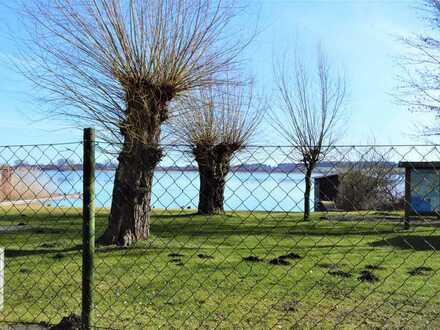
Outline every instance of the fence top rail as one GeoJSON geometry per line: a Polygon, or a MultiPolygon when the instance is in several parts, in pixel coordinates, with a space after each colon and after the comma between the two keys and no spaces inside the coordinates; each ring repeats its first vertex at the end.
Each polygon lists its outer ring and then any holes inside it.
{"type": "Polygon", "coordinates": [[[4,148],[3,149],[7,148],[11,148],[30,147],[36,147],[55,146],[59,146],[74,145],[78,145],[83,144],[83,141],[77,141],[73,142],[69,142],[51,143],[31,144],[20,144],[4,145],[0,145],[0,148],[4,148]]]}
{"type": "MultiPolygon", "coordinates": [[[[397,147],[427,147],[440,148],[440,144],[340,144],[336,145],[324,145],[320,147],[326,149],[349,148],[382,148],[386,147],[390,148],[397,147]]],[[[304,145],[289,145],[277,144],[250,144],[245,146],[245,148],[297,148],[304,147],[304,145]]],[[[165,147],[185,147],[189,148],[193,146],[186,144],[161,143],[160,146],[165,147]]],[[[111,142],[100,140],[95,141],[97,144],[118,145],[122,145],[122,142],[111,142]]],[[[307,147],[313,147],[312,145],[307,147]]]]}
{"type": "MultiPolygon", "coordinates": [[[[419,148],[417,147],[424,148],[429,147],[436,148],[440,148],[440,144],[340,144],[336,145],[330,145],[332,146],[324,145],[320,147],[326,149],[351,148],[419,148]]],[[[21,144],[1,145],[0,143],[0,148],[8,148],[31,147],[57,146],[78,145],[83,144],[83,141],[72,141],[70,142],[44,143],[38,144],[21,144]]],[[[247,148],[300,148],[305,146],[299,145],[294,145],[272,144],[274,145],[266,144],[251,144],[244,147],[247,148]]],[[[192,145],[185,144],[161,143],[160,146],[163,147],[167,147],[190,148],[192,145]]],[[[112,142],[100,140],[96,140],[96,145],[122,145],[122,142],[112,142]]]]}

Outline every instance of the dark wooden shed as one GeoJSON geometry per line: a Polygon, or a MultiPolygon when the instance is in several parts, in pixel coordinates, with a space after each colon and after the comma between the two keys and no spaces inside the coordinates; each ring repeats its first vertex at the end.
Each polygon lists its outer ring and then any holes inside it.
{"type": "Polygon", "coordinates": [[[314,178],[314,207],[315,211],[329,211],[329,205],[333,205],[335,208],[335,204],[339,188],[339,174],[326,174],[314,178]]]}

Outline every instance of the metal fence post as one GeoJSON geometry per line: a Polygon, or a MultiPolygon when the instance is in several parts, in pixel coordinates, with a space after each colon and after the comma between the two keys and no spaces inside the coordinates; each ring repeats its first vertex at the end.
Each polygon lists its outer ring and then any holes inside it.
{"type": "Polygon", "coordinates": [[[405,187],[404,208],[404,230],[409,230],[410,228],[410,214],[412,210],[411,207],[411,168],[407,167],[405,169],[405,187]]]}
{"type": "Polygon", "coordinates": [[[95,130],[91,128],[84,129],[83,151],[84,155],[83,162],[83,255],[82,278],[82,313],[81,317],[82,323],[82,329],[86,330],[91,329],[92,321],[94,274],[93,275],[95,243],[95,211],[94,207],[95,191],[94,187],[95,183],[95,130]]]}

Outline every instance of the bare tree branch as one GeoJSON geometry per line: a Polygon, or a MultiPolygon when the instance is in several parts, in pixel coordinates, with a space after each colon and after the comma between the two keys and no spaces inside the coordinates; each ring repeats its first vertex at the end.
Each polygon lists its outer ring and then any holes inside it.
{"type": "Polygon", "coordinates": [[[183,100],[177,107],[177,111],[180,115],[171,120],[174,135],[179,143],[185,144],[189,146],[206,145],[213,145],[222,143],[235,146],[238,149],[244,148],[254,134],[259,123],[261,122],[263,113],[263,105],[257,104],[251,85],[233,85],[227,84],[219,88],[211,88],[200,90],[183,100]]]}
{"type": "Polygon", "coordinates": [[[330,149],[337,139],[337,129],[346,96],[346,84],[344,76],[334,72],[321,48],[319,46],[316,66],[309,67],[296,52],[292,60],[286,56],[274,69],[275,82],[277,86],[277,93],[279,101],[271,110],[271,121],[274,127],[292,146],[294,150],[294,158],[303,163],[306,171],[306,187],[304,199],[304,216],[306,220],[309,216],[310,204],[311,175],[316,165],[330,149]]]}
{"type": "MultiPolygon", "coordinates": [[[[424,0],[422,8],[418,8],[426,15],[426,20],[431,28],[430,32],[400,39],[402,43],[407,46],[407,54],[401,57],[399,63],[402,73],[397,78],[399,84],[394,96],[398,103],[405,105],[413,112],[427,112],[435,114],[436,117],[440,117],[440,75],[439,71],[440,65],[440,2],[437,0],[424,0]]],[[[439,131],[438,124],[432,124],[423,128],[422,135],[438,135],[439,131]]]]}
{"type": "Polygon", "coordinates": [[[198,164],[200,177],[199,204],[198,209],[200,214],[214,214],[223,212],[225,180],[230,168],[230,163],[233,156],[245,147],[254,134],[262,118],[262,107],[256,105],[251,86],[224,85],[221,89],[213,89],[201,90],[181,104],[182,109],[178,112],[185,114],[176,118],[172,122],[173,135],[177,137],[181,143],[187,144],[198,164]]]}
{"type": "MultiPolygon", "coordinates": [[[[28,66],[21,65],[21,69],[37,88],[44,90],[45,100],[56,104],[50,110],[59,115],[71,117],[104,128],[104,132],[109,133],[112,140],[122,141],[123,135],[130,134],[135,140],[151,143],[144,133],[145,120],[138,111],[128,112],[128,97],[142,100],[143,112],[151,111],[149,103],[176,101],[188,91],[226,82],[225,73],[235,69],[239,64],[238,56],[246,43],[230,36],[228,29],[236,15],[230,0],[39,0],[23,2],[23,11],[26,15],[30,40],[22,54],[30,61],[28,66]]],[[[169,118],[166,107],[161,115],[163,120],[169,118]]]]}

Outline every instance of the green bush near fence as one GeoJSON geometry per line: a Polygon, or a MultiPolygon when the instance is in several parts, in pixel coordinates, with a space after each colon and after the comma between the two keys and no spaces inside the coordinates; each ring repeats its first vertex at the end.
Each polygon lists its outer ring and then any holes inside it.
{"type": "MultiPolygon", "coordinates": [[[[253,212],[236,212],[214,217],[195,216],[189,211],[156,211],[152,219],[151,239],[128,249],[99,246],[96,253],[94,326],[126,329],[165,328],[209,329],[214,327],[231,329],[250,328],[287,328],[296,325],[301,328],[371,328],[387,326],[391,328],[440,328],[439,309],[440,259],[434,249],[439,248],[440,238],[433,223],[413,227],[411,231],[403,231],[399,222],[321,220],[321,214],[314,214],[310,222],[301,221],[301,214],[253,212]],[[288,265],[276,258],[291,253],[291,258],[282,258],[288,265]]],[[[47,322],[53,324],[72,312],[81,313],[81,210],[34,206],[0,210],[0,246],[6,247],[6,265],[5,309],[0,313],[1,320],[9,322],[47,322]]],[[[103,232],[107,219],[107,209],[97,213],[97,233],[103,232]]]]}

